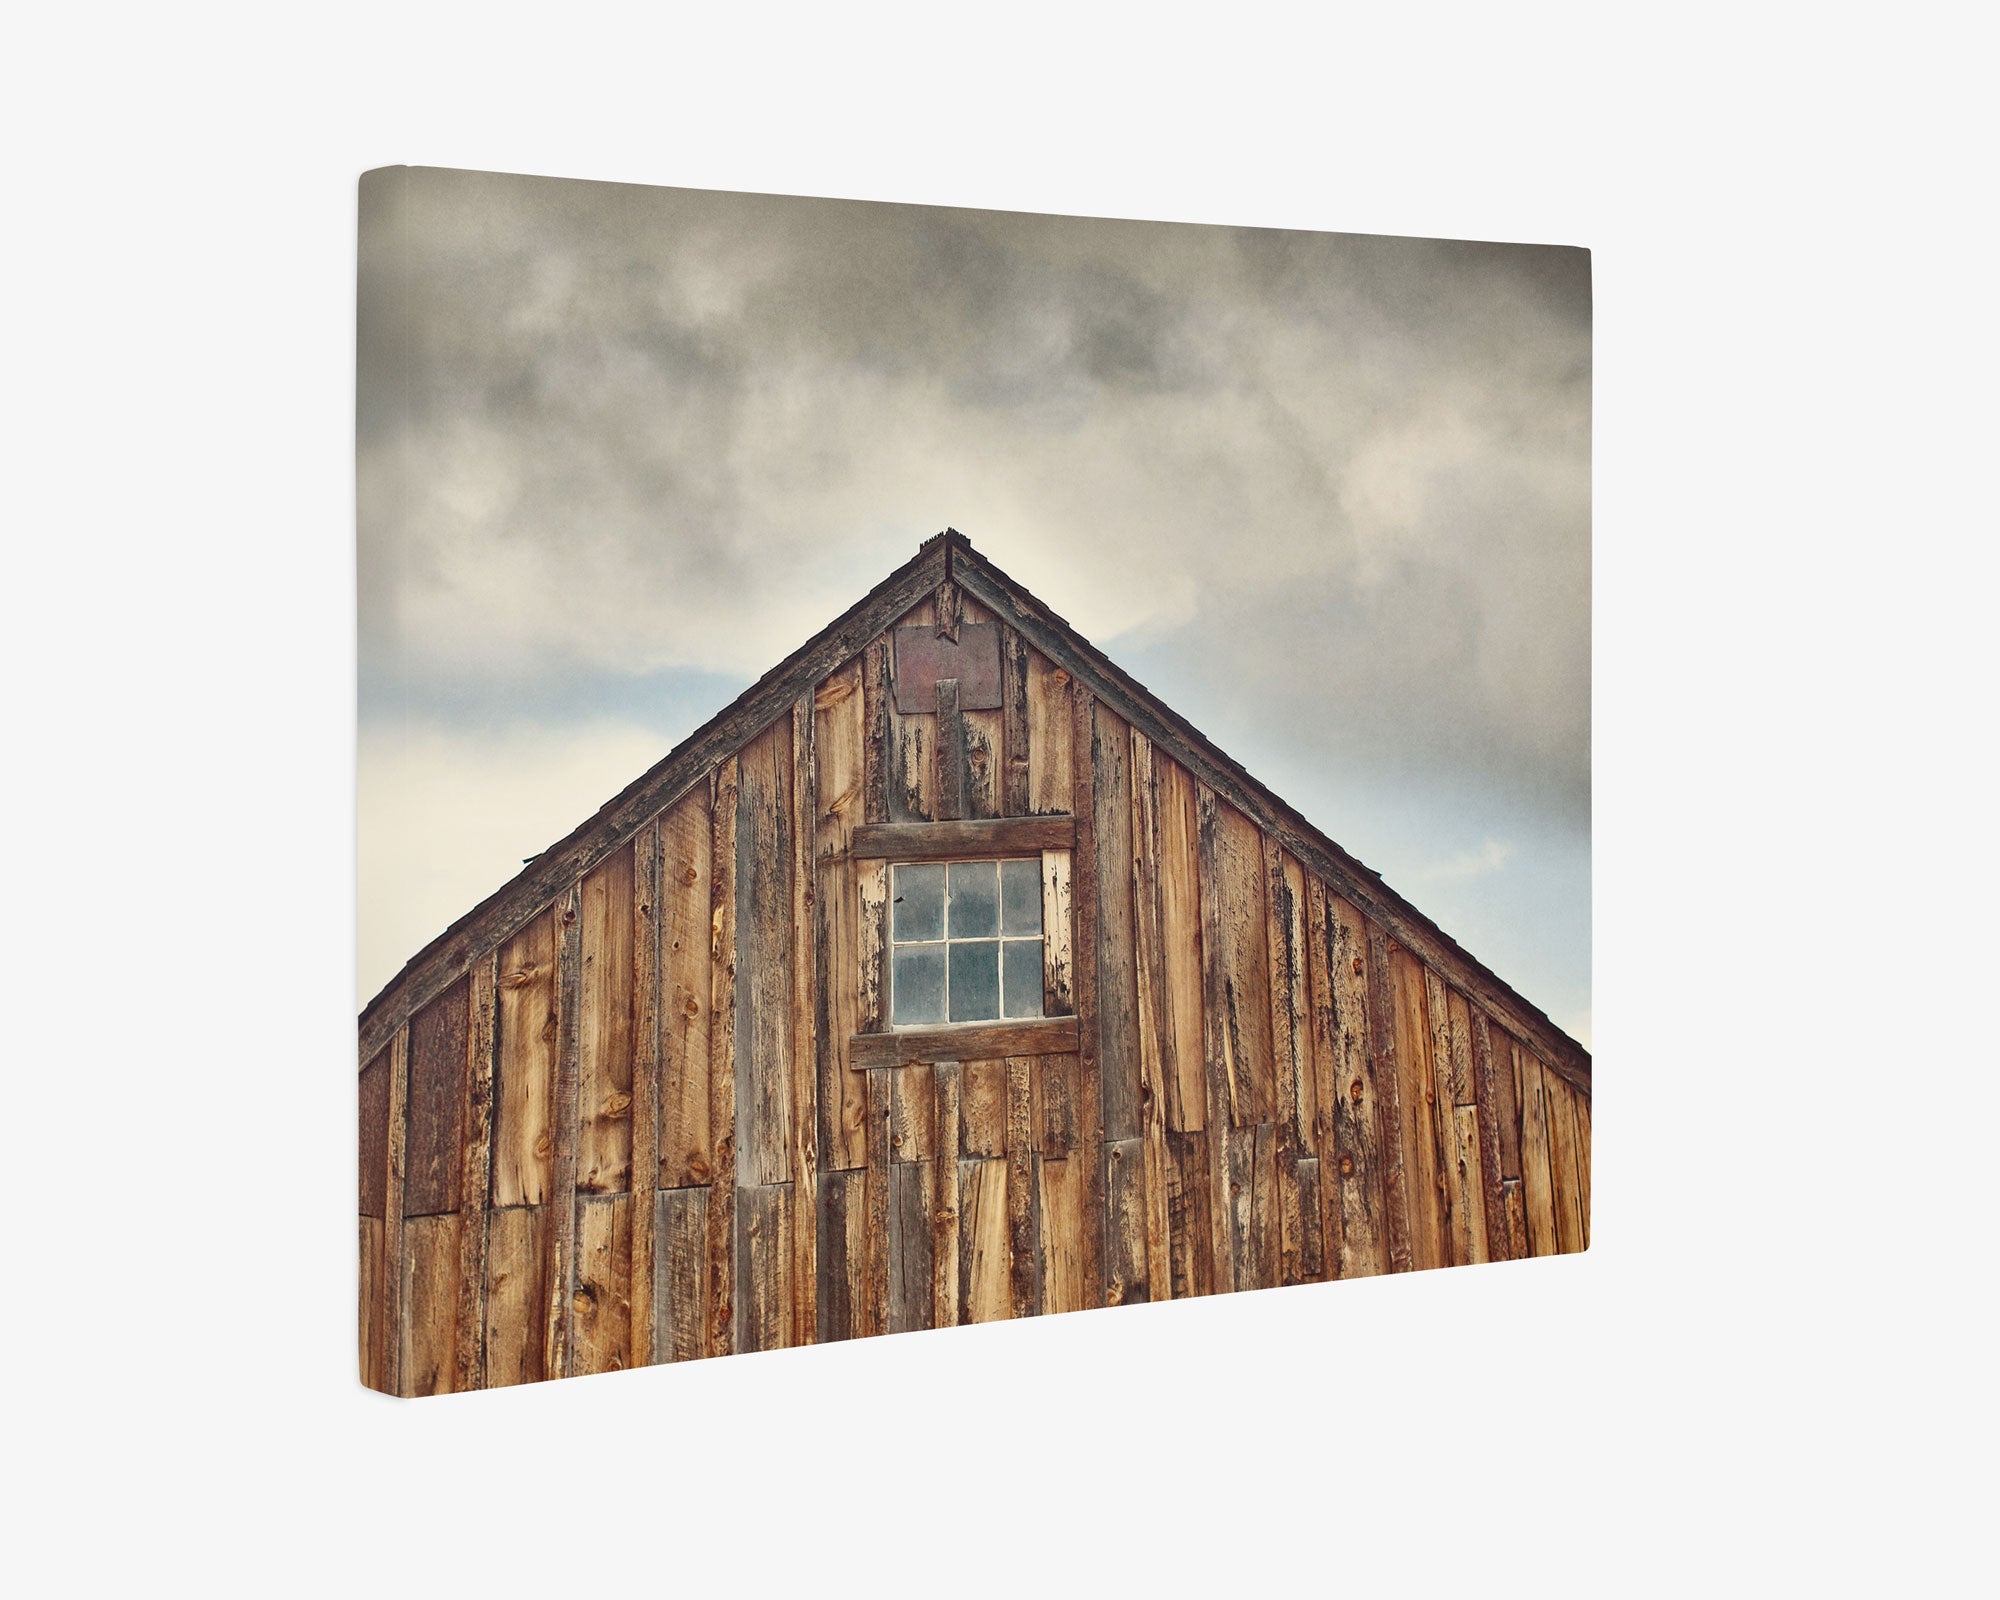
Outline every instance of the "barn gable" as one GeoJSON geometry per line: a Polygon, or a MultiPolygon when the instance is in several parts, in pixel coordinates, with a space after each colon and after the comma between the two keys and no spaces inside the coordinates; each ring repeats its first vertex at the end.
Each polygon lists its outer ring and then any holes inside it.
{"type": "Polygon", "coordinates": [[[1587,1242],[1590,1060],[1578,1044],[965,542],[948,531],[412,960],[361,1015],[363,1380],[394,1393],[426,1393],[974,1320],[1579,1249],[1587,1242]],[[1010,945],[996,925],[953,945],[902,944],[890,889],[941,861],[1024,893],[1010,945]],[[991,943],[1010,998],[942,1026],[899,1026],[890,1013],[893,972],[967,955],[973,973],[991,943]]]}

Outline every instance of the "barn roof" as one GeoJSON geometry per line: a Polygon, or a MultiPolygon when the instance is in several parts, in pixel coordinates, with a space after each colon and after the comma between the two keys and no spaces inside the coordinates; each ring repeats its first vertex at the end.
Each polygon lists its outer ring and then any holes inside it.
{"type": "Polygon", "coordinates": [[[425,946],[361,1012],[360,1064],[367,1065],[408,1017],[465,973],[474,961],[552,903],[567,885],[618,849],[645,823],[926,597],[948,580],[1014,627],[1026,640],[1263,828],[1413,953],[1448,972],[1484,1008],[1587,1094],[1592,1060],[1586,1050],[1382,880],[1234,761],[1200,731],[1124,672],[1054,611],[974,549],[966,536],[949,529],[923,542],[915,557],[761,678],[576,829],[528,862],[520,873],[425,946]]]}

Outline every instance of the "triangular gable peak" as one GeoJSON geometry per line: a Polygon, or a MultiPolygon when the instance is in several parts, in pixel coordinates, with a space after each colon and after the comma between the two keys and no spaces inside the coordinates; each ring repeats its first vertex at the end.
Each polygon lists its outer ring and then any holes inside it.
{"type": "MultiPolygon", "coordinates": [[[[979,553],[962,534],[949,530],[924,542],[916,556],[763,677],[570,834],[538,855],[515,877],[420,951],[361,1013],[359,1060],[366,1067],[416,1013],[537,916],[715,770],[896,627],[921,621],[941,639],[953,639],[967,614],[999,623],[1010,644],[1054,667],[1255,828],[1265,842],[1352,906],[1387,939],[1436,972],[1586,1096],[1591,1088],[1590,1054],[1367,868],[1241,767],[1203,734],[1114,664],[1052,609],[979,553]]],[[[973,781],[1005,784],[1008,774],[982,770],[973,781]]],[[[1025,708],[1005,706],[1000,718],[1026,715],[1025,708]]],[[[895,761],[897,752],[877,750],[870,759],[895,761]]]]}

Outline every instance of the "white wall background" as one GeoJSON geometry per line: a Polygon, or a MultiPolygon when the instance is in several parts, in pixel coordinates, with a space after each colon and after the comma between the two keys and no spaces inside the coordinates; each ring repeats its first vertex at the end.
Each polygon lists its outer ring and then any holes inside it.
{"type": "Polygon", "coordinates": [[[1088,1592],[1598,1593],[1971,1588],[1989,1495],[1992,1073],[1990,536],[1991,300],[1983,239],[1988,94],[1955,7],[1858,14],[1761,8],[1514,7],[1330,17],[1249,4],[1214,13],[843,9],[726,21],[643,8],[352,6],[308,12],[205,6],[16,19],[8,78],[9,564],[4,592],[15,897],[4,935],[10,977],[9,1564],[29,1592],[1088,1592]],[[1596,251],[1596,1248],[1582,1258],[1149,1308],[398,1406],[355,1386],[353,1348],[351,312],[355,175],[398,160],[591,177],[1138,217],[1589,244],[1596,251]]]}

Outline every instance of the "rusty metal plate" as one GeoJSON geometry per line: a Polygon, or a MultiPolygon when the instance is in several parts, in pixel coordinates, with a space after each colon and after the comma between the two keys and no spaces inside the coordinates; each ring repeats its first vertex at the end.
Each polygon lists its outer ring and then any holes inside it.
{"type": "Polygon", "coordinates": [[[937,637],[931,625],[899,627],[894,631],[894,693],[898,711],[904,714],[936,713],[936,683],[945,677],[958,679],[960,710],[998,709],[1002,704],[999,626],[995,623],[960,623],[957,642],[937,637]]]}

